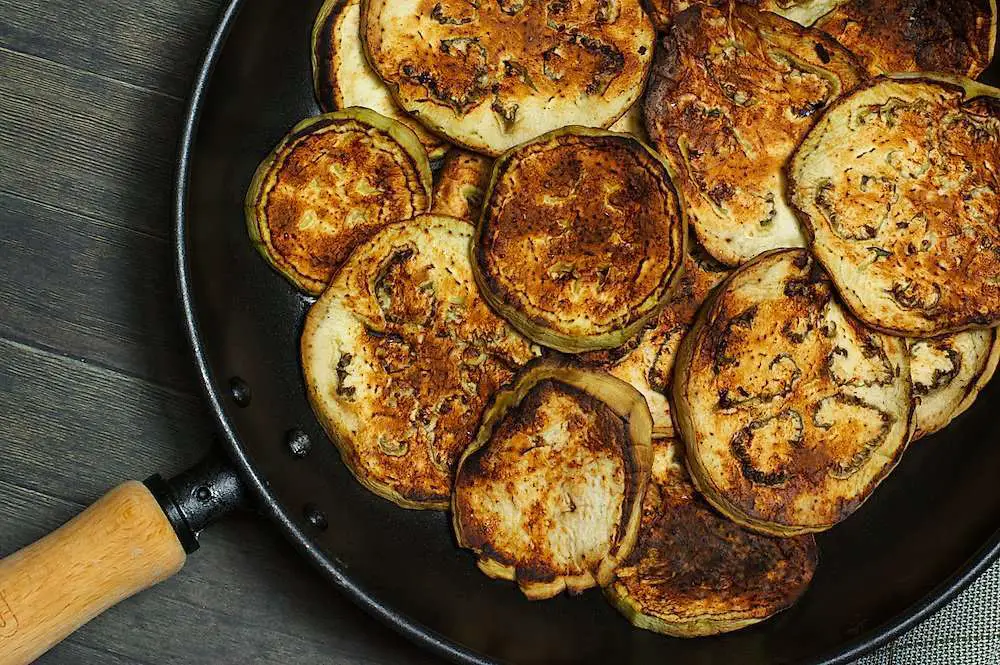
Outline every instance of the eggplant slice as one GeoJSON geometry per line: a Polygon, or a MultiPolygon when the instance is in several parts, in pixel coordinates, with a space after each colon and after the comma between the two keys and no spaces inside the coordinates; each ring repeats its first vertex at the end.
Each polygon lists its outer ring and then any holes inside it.
{"type": "Polygon", "coordinates": [[[512,386],[499,392],[486,412],[478,434],[459,461],[452,504],[452,519],[459,546],[475,551],[480,569],[490,577],[515,581],[529,599],[546,599],[567,590],[574,593],[610,582],[616,567],[633,549],[639,528],[642,503],[652,463],[650,415],[642,396],[629,385],[602,372],[583,369],[565,361],[545,360],[529,365],[512,386]]]}
{"type": "Polygon", "coordinates": [[[685,200],[696,237],[710,254],[727,265],[738,265],[771,248],[804,246],[805,240],[794,214],[785,201],[784,163],[827,105],[860,81],[863,69],[855,57],[826,34],[742,4],[723,9],[697,5],[679,13],[657,49],[644,108],[645,125],[654,145],[678,174],[677,186],[685,200]]]}
{"type": "Polygon", "coordinates": [[[793,605],[807,589],[817,566],[818,552],[813,535],[780,538],[758,534],[740,527],[714,511],[696,492],[683,463],[683,448],[677,441],[666,439],[653,442],[653,470],[643,503],[642,522],[637,543],[628,559],[616,571],[616,580],[604,589],[607,599],[637,627],[677,637],[699,637],[733,631],[758,623],[793,605]]]}
{"type": "Polygon", "coordinates": [[[994,374],[1000,354],[1000,346],[996,329],[968,331],[931,339],[911,340],[909,348],[911,372],[914,394],[918,399],[915,412],[916,427],[913,439],[919,439],[942,429],[970,406],[994,374]]]}
{"type": "Polygon", "coordinates": [[[301,360],[311,407],[358,480],[373,492],[406,508],[448,508],[456,460],[473,438],[481,414],[491,394],[538,352],[491,311],[477,293],[468,259],[473,228],[468,222],[448,217],[425,215],[387,227],[351,255],[307,316],[301,343],[301,360]]]}
{"type": "Polygon", "coordinates": [[[686,224],[681,203],[667,168],[659,156],[632,136],[569,126],[511,150],[497,161],[475,239],[473,262],[477,282],[486,300],[519,330],[538,343],[569,353],[619,346],[635,334],[658,313],[676,283],[683,260],[686,224]]]}
{"type": "Polygon", "coordinates": [[[484,156],[453,147],[445,156],[437,174],[434,186],[432,212],[473,221],[477,220],[481,211],[492,168],[492,160],[484,156]]]}
{"type": "Polygon", "coordinates": [[[440,159],[447,149],[447,142],[432,133],[418,121],[398,107],[388,89],[367,62],[360,36],[360,0],[326,0],[318,13],[312,32],[312,66],[315,95],[321,108],[329,112],[357,106],[367,108],[405,124],[416,134],[431,160],[440,159]]]}
{"type": "Polygon", "coordinates": [[[246,225],[252,242],[267,261],[302,291],[314,295],[321,293],[336,270],[356,246],[389,223],[428,211],[432,192],[431,172],[426,154],[413,132],[403,125],[368,109],[354,108],[307,119],[294,127],[257,169],[245,200],[246,225]]]}
{"type": "Polygon", "coordinates": [[[832,0],[807,4],[832,6],[831,10],[815,21],[815,27],[828,33],[864,60],[872,74],[930,71],[975,77],[985,70],[993,58],[996,38],[996,0],[832,0]]]}
{"type": "Polygon", "coordinates": [[[912,436],[914,406],[906,341],[869,330],[838,304],[831,281],[807,251],[792,249],[768,252],[735,272],[713,293],[681,347],[675,366],[673,393],[674,417],[687,448],[687,462],[695,484],[713,506],[738,524],[762,533],[787,536],[825,530],[843,520],[861,505],[898,462],[912,436]]]}
{"type": "Polygon", "coordinates": [[[873,327],[899,336],[928,337],[1000,324],[1000,187],[995,166],[1000,162],[1000,91],[959,77],[901,76],[874,79],[838,101],[803,141],[789,165],[790,198],[812,238],[812,251],[830,274],[842,297],[857,317],[873,327]]]}
{"type": "Polygon", "coordinates": [[[576,124],[608,127],[640,97],[652,55],[654,32],[638,0],[591,0],[528,2],[521,0],[362,0],[362,35],[370,62],[403,108],[455,143],[475,151],[495,156],[510,148],[559,127],[576,124]]]}
{"type": "MultiPolygon", "coordinates": [[[[930,71],[973,77],[985,70],[994,56],[997,30],[997,0],[739,0],[744,4],[775,13],[804,26],[814,27],[829,34],[863,60],[871,74],[930,71]]],[[[657,31],[667,30],[673,18],[681,11],[696,2],[685,0],[646,0],[648,11],[657,31]]],[[[727,0],[712,0],[700,3],[723,7],[727,0]]]]}
{"type": "Polygon", "coordinates": [[[694,321],[698,310],[714,287],[726,278],[730,270],[708,256],[700,246],[694,245],[686,256],[677,290],[660,313],[647,328],[620,348],[581,354],[581,361],[600,368],[629,383],[641,393],[646,400],[653,417],[653,438],[672,438],[677,436],[668,399],[676,353],[685,335],[694,321]]]}

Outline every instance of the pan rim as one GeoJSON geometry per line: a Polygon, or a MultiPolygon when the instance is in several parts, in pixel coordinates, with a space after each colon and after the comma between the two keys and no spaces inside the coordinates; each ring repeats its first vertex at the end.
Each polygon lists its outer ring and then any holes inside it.
{"type": "MultiPolygon", "coordinates": [[[[184,318],[184,327],[196,365],[198,379],[231,460],[257,500],[260,511],[270,519],[293,545],[320,573],[364,611],[413,642],[453,662],[471,665],[499,665],[497,661],[485,657],[380,602],[374,594],[354,580],[295,523],[292,516],[266,486],[223,408],[223,398],[210,366],[200,330],[192,288],[187,242],[187,200],[199,121],[214,69],[233,24],[246,0],[229,0],[222,9],[196,74],[188,99],[183,121],[174,181],[173,216],[173,242],[176,280],[184,318]]],[[[890,620],[827,652],[799,665],[846,665],[901,636],[936,612],[967,588],[1000,557],[1000,531],[999,527],[976,553],[917,602],[890,620]]]]}

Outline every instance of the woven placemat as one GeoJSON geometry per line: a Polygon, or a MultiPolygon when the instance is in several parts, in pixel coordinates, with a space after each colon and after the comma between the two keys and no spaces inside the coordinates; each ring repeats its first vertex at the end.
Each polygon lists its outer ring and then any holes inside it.
{"type": "Polygon", "coordinates": [[[858,661],[855,665],[1000,665],[1000,561],[985,573],[969,588],[939,612],[896,641],[858,661]]]}

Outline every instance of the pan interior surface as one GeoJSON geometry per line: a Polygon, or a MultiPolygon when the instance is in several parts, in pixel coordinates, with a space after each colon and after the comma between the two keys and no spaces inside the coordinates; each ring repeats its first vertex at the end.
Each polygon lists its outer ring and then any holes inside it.
{"type": "MultiPolygon", "coordinates": [[[[456,548],[445,513],[402,510],[363,489],[350,475],[309,409],[298,363],[298,341],[309,302],[260,259],[246,236],[241,203],[256,166],[285,133],[302,118],[317,113],[310,80],[309,33],[320,2],[284,3],[277,0],[258,0],[229,6],[196,89],[178,179],[178,256],[182,296],[201,374],[230,450],[270,514],[322,571],[367,609],[451,659],[465,662],[560,663],[643,665],[674,663],[765,665],[843,663],[900,632],[954,595],[997,555],[1000,502],[994,479],[1000,476],[1000,423],[989,410],[1000,400],[1000,380],[985,390],[976,405],[943,432],[915,443],[872,499],[843,525],[819,536],[820,564],[811,588],[797,605],[769,622],[723,637],[683,641],[632,628],[596,591],[531,604],[511,585],[485,578],[473,564],[472,555],[456,548]],[[236,399],[232,396],[234,381],[250,387],[236,399]]],[[[982,79],[994,85],[1000,84],[1000,67],[994,65],[982,79]]]]}

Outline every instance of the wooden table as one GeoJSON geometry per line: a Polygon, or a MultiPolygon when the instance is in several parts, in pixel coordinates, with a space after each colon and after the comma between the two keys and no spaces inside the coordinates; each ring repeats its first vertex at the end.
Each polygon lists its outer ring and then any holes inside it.
{"type": "MultiPolygon", "coordinates": [[[[171,182],[181,117],[190,83],[221,0],[0,0],[0,339],[0,556],[50,531],[121,480],[183,470],[207,449],[213,430],[196,385],[180,320],[169,241],[171,182]]],[[[373,621],[329,588],[264,521],[250,515],[226,521],[203,534],[203,545],[177,577],[107,612],[43,658],[42,663],[162,664],[273,663],[427,663],[433,660],[373,621]]]]}

